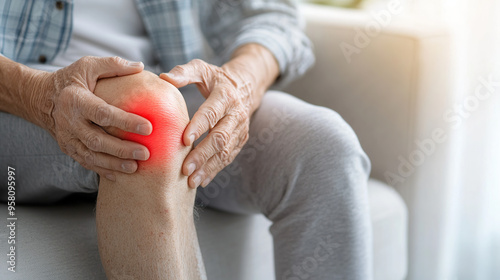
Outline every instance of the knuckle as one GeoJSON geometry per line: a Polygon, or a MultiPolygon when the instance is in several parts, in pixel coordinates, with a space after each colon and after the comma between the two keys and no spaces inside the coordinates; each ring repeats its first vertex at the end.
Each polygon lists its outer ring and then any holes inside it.
{"type": "Polygon", "coordinates": [[[221,151],[222,150],[226,147],[230,140],[230,137],[228,133],[224,131],[213,131],[212,133],[212,137],[214,145],[217,151],[221,151]]]}
{"type": "Polygon", "coordinates": [[[186,161],[193,162],[197,165],[195,166],[199,166],[203,165],[201,163],[202,160],[200,152],[200,146],[197,146],[190,152],[186,158],[186,161]]]}
{"type": "Polygon", "coordinates": [[[251,110],[242,109],[244,110],[238,110],[238,113],[236,114],[237,120],[238,118],[239,123],[245,124],[246,130],[248,131],[250,124],[250,120],[252,116],[252,113],[249,111],[251,110]]]}
{"type": "Polygon", "coordinates": [[[102,140],[98,135],[94,133],[90,133],[87,137],[86,144],[87,147],[92,150],[97,151],[101,151],[102,149],[102,144],[103,146],[102,140]]]}
{"type": "Polygon", "coordinates": [[[90,63],[94,60],[94,57],[90,56],[85,56],[81,58],[77,61],[77,63],[86,65],[90,63]]]}
{"type": "Polygon", "coordinates": [[[238,110],[231,114],[237,121],[237,123],[245,123],[249,118],[249,116],[246,110],[238,110]]]}
{"type": "Polygon", "coordinates": [[[197,59],[193,59],[189,62],[191,63],[196,64],[204,63],[204,61],[200,59],[196,58],[197,59]]]}
{"type": "Polygon", "coordinates": [[[221,168],[221,169],[226,166],[230,164],[232,161],[232,154],[230,150],[228,149],[223,149],[217,156],[219,164],[220,164],[221,168]]]}
{"type": "Polygon", "coordinates": [[[231,151],[230,153],[229,149],[223,149],[220,153],[220,158],[222,163],[226,164],[230,163],[231,159],[231,151]]]}
{"type": "Polygon", "coordinates": [[[218,116],[217,109],[211,108],[207,108],[204,113],[205,116],[208,122],[208,124],[211,130],[217,124],[218,120],[218,116]]]}
{"type": "Polygon", "coordinates": [[[94,166],[95,164],[95,158],[92,153],[88,152],[86,152],[81,156],[83,157],[83,161],[89,166],[94,166]]]}
{"type": "Polygon", "coordinates": [[[137,128],[135,127],[134,126],[134,121],[133,116],[125,115],[125,117],[118,117],[114,118],[114,122],[113,126],[125,130],[131,130],[137,128]]]}
{"type": "Polygon", "coordinates": [[[118,56],[108,57],[108,62],[112,65],[123,65],[125,61],[124,59],[118,56]]]}
{"type": "Polygon", "coordinates": [[[172,70],[172,72],[174,72],[181,75],[185,74],[186,70],[186,66],[184,65],[179,65],[175,66],[172,70]]]}
{"type": "Polygon", "coordinates": [[[226,88],[224,92],[225,99],[227,100],[226,102],[230,104],[234,104],[234,106],[236,106],[238,105],[239,99],[236,94],[234,94],[231,90],[226,88]]]}
{"type": "Polygon", "coordinates": [[[116,156],[120,158],[126,158],[128,153],[127,154],[127,149],[126,149],[123,147],[117,147],[115,153],[116,156]]]}
{"type": "Polygon", "coordinates": [[[106,105],[98,105],[95,111],[95,119],[98,124],[102,126],[109,126],[110,124],[110,118],[111,112],[110,108],[106,105]]]}
{"type": "Polygon", "coordinates": [[[193,153],[193,158],[194,160],[197,164],[197,166],[201,166],[202,165],[211,157],[211,153],[206,149],[202,149],[198,148],[199,149],[195,149],[193,153]]]}
{"type": "Polygon", "coordinates": [[[241,102],[236,94],[229,89],[226,88],[222,93],[222,96],[220,100],[221,103],[224,108],[230,108],[232,112],[236,110],[240,111],[241,109],[241,102]]]}
{"type": "Polygon", "coordinates": [[[237,100],[236,96],[233,94],[233,90],[231,89],[226,85],[220,88],[221,95],[222,94],[224,97],[226,99],[233,102],[237,100]]]}
{"type": "Polygon", "coordinates": [[[203,66],[207,63],[206,62],[200,59],[194,59],[190,61],[189,64],[191,64],[196,67],[203,66]]]}
{"type": "Polygon", "coordinates": [[[67,141],[58,139],[59,144],[63,152],[71,157],[76,160],[75,157],[76,154],[77,156],[77,149],[74,143],[74,141],[75,140],[71,139],[67,141]]]}

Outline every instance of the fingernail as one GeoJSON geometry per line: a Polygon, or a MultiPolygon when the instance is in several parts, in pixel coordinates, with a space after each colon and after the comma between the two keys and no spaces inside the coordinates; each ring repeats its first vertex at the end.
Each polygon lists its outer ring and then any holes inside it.
{"type": "Polygon", "coordinates": [[[124,171],[127,172],[131,172],[135,171],[135,164],[131,162],[123,162],[121,166],[124,171]]]}
{"type": "Polygon", "coordinates": [[[144,135],[149,135],[150,133],[150,129],[148,124],[139,124],[136,129],[137,133],[144,135]]]}
{"type": "Polygon", "coordinates": [[[192,133],[189,137],[190,142],[191,146],[193,144],[195,139],[195,135],[193,134],[192,133]]]}
{"type": "Polygon", "coordinates": [[[164,74],[170,78],[174,79],[175,77],[176,76],[172,73],[166,73],[164,74]]]}
{"type": "Polygon", "coordinates": [[[198,175],[196,175],[193,179],[193,181],[196,187],[200,185],[201,179],[202,178],[198,175]]]}
{"type": "Polygon", "coordinates": [[[137,150],[136,149],[133,153],[133,158],[137,160],[147,160],[147,155],[145,151],[141,149],[137,150]]]}
{"type": "Polygon", "coordinates": [[[188,176],[189,176],[194,172],[196,168],[196,164],[194,163],[189,163],[188,166],[188,176]]]}
{"type": "Polygon", "coordinates": [[[105,176],[108,180],[113,181],[117,180],[116,179],[114,175],[112,174],[106,174],[105,176]]]}
{"type": "Polygon", "coordinates": [[[204,180],[202,184],[202,187],[205,187],[211,182],[211,178],[208,178],[204,180]]]}
{"type": "Polygon", "coordinates": [[[138,67],[143,65],[143,64],[140,60],[139,62],[129,61],[128,64],[128,66],[133,67],[138,67]]]}

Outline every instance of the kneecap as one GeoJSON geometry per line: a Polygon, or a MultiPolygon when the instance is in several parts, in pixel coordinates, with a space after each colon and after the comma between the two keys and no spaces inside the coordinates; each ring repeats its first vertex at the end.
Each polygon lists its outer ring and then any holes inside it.
{"type": "Polygon", "coordinates": [[[183,132],[189,121],[186,105],[184,99],[177,88],[150,72],[144,71],[137,74],[100,80],[94,92],[108,103],[130,113],[136,114],[145,118],[151,122],[153,129],[151,134],[146,136],[119,130],[115,128],[104,128],[108,133],[122,139],[139,143],[147,147],[150,153],[149,159],[145,161],[138,161],[138,170],[150,170],[155,167],[165,168],[169,164],[183,160],[182,156],[189,147],[184,146],[182,140],[183,132]]]}

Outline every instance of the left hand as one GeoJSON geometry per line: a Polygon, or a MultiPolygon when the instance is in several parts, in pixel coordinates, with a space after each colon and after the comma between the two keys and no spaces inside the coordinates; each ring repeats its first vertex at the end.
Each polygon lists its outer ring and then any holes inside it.
{"type": "Polygon", "coordinates": [[[209,130],[208,136],[192,150],[184,161],[182,171],[184,175],[189,176],[188,183],[191,188],[195,188],[200,185],[204,187],[226,166],[231,163],[247,141],[249,136],[249,127],[250,117],[260,103],[263,92],[254,89],[254,77],[246,71],[241,63],[228,63],[221,67],[209,64],[199,59],[195,59],[184,65],[176,66],[168,74],[163,73],[159,77],[179,88],[191,84],[196,84],[202,95],[207,99],[200,107],[186,128],[183,137],[183,141],[186,146],[190,146],[203,134],[209,130]]]}

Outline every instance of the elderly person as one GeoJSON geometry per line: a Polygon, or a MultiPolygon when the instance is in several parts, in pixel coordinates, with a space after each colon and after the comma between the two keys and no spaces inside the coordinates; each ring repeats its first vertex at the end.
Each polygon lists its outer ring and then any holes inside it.
{"type": "MultiPolygon", "coordinates": [[[[262,213],[272,221],[276,279],[371,279],[371,236],[368,215],[366,183],[370,165],[351,128],[333,111],[306,103],[282,92],[268,91],[270,87],[279,88],[301,75],[311,66],[314,60],[310,43],[301,30],[296,8],[290,1],[184,0],[65,0],[0,0],[0,131],[0,161],[3,170],[12,165],[19,171],[16,201],[22,203],[51,203],[75,192],[98,192],[96,214],[100,256],[109,279],[206,279],[193,221],[193,207],[196,199],[200,205],[238,213],[262,213]],[[317,266],[308,265],[312,258],[317,266]]],[[[4,201],[7,190],[0,192],[4,201]]]]}

